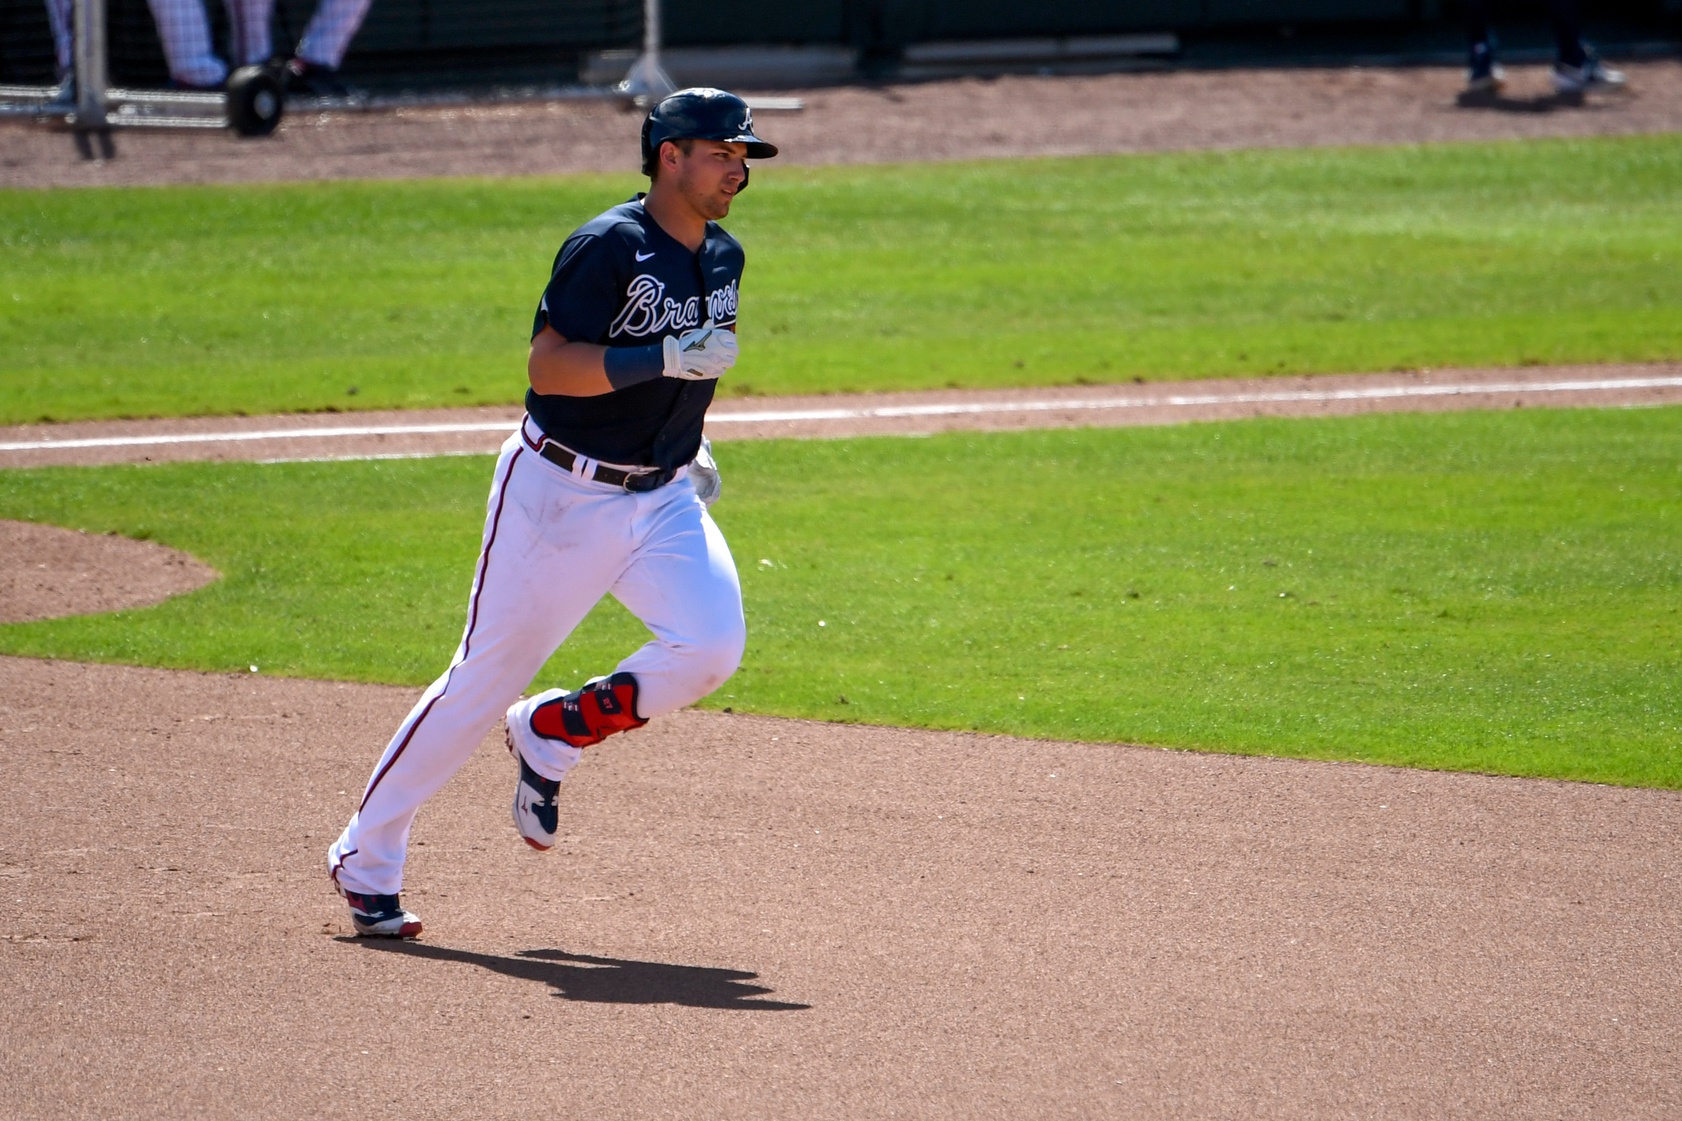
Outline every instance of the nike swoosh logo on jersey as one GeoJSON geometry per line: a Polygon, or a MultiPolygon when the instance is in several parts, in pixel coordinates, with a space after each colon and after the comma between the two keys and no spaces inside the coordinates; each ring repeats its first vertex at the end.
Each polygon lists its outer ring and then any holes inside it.
{"type": "Polygon", "coordinates": [[[649,259],[655,255],[653,251],[650,251],[646,253],[639,252],[635,253],[635,260],[640,263],[649,259]]]}

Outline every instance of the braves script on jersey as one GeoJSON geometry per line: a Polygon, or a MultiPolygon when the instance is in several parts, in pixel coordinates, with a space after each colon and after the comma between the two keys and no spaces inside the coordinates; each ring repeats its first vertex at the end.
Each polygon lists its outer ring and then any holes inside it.
{"type": "MultiPolygon", "coordinates": [[[[609,346],[644,346],[712,319],[716,327],[731,327],[736,323],[739,290],[745,257],[739,242],[715,223],[709,223],[701,250],[693,253],[654,223],[638,199],[613,208],[578,229],[563,243],[534,318],[533,337],[547,325],[569,341],[609,346]]],[[[573,397],[527,392],[526,407],[534,422],[554,441],[605,463],[674,469],[691,462],[700,446],[703,419],[714,393],[715,382],[659,378],[601,396],[573,397]]]]}

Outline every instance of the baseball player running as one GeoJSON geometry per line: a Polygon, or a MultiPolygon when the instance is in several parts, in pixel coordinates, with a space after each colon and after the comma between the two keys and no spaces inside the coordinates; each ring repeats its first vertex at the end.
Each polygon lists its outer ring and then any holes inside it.
{"type": "Polygon", "coordinates": [[[346,829],[328,851],[329,874],[350,905],[354,928],[362,936],[413,937],[421,921],[401,906],[399,895],[410,827],[419,806],[457,771],[500,715],[517,768],[513,824],[530,847],[543,852],[555,844],[558,786],[588,746],[694,702],[725,683],[744,653],[745,628],[738,576],[728,547],[707,509],[719,486],[701,429],[717,381],[737,359],[735,328],[744,254],[738,242],[716,224],[749,181],[747,159],[775,157],[778,148],[755,135],[749,109],[739,97],[717,89],[688,89],[657,103],[642,125],[642,155],[649,191],[586,222],[563,242],[537,308],[528,363],[527,415],[497,459],[463,637],[447,670],[425,691],[387,746],[346,829]],[[521,691],[595,604],[609,592],[641,620],[655,636],[613,670],[571,692],[551,690],[520,701],[521,691]]]}

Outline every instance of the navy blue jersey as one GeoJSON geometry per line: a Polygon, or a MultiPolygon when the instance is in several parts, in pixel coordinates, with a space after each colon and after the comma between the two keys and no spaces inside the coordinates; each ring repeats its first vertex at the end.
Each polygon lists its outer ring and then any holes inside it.
{"type": "MultiPolygon", "coordinates": [[[[533,338],[547,325],[566,339],[613,347],[649,345],[696,327],[710,317],[717,326],[734,326],[744,257],[740,244],[717,224],[708,222],[703,246],[695,253],[666,233],[644,210],[640,195],[581,226],[562,244],[535,316],[533,338]]],[[[527,392],[527,411],[545,434],[567,447],[603,462],[675,469],[689,462],[699,449],[705,412],[713,397],[715,383],[661,377],[598,396],[580,397],[527,392]]]]}

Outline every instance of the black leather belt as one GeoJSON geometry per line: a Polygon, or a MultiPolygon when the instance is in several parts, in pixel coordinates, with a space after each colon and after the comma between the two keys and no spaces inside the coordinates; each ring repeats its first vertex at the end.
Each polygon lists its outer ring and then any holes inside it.
{"type": "MultiPolygon", "coordinates": [[[[588,477],[601,482],[620,487],[630,492],[645,492],[654,490],[672,481],[676,473],[670,470],[654,468],[645,471],[627,472],[597,463],[588,477]]],[[[541,456],[567,471],[572,472],[578,458],[572,451],[550,440],[545,439],[539,443],[538,451],[541,456]]]]}

